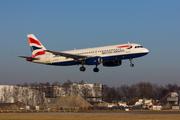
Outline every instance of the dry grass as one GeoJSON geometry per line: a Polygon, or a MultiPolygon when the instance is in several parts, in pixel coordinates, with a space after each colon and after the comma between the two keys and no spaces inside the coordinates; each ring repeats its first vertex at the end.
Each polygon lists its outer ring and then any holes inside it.
{"type": "Polygon", "coordinates": [[[72,113],[65,114],[61,114],[55,113],[57,114],[41,113],[0,113],[0,120],[121,120],[139,120],[143,119],[148,120],[172,120],[172,119],[176,120],[180,120],[180,114],[77,114],[70,114],[72,113]]]}

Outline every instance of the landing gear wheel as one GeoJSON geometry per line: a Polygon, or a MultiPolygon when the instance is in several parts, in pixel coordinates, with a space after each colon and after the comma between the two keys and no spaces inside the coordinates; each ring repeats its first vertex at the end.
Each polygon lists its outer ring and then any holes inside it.
{"type": "Polygon", "coordinates": [[[99,72],[99,68],[94,68],[93,71],[95,72],[99,72]]]}
{"type": "Polygon", "coordinates": [[[83,72],[87,69],[86,68],[82,66],[81,68],[80,66],[80,71],[84,71],[83,72]]]}
{"type": "Polygon", "coordinates": [[[134,63],[133,65],[132,61],[133,63],[132,58],[130,58],[130,64],[131,62],[130,66],[133,67],[134,67],[134,63]]]}
{"type": "Polygon", "coordinates": [[[134,64],[130,64],[131,67],[134,67],[134,64]]]}

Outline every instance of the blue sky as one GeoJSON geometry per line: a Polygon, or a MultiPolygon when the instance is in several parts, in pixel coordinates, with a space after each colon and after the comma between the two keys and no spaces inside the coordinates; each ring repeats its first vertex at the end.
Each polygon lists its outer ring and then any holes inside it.
{"type": "Polygon", "coordinates": [[[140,82],[150,82],[164,85],[168,83],[180,85],[180,66],[179,62],[180,58],[179,51],[180,39],[180,0],[153,0],[149,1],[141,0],[136,1],[132,0],[116,0],[112,1],[108,0],[75,0],[56,0],[52,1],[48,0],[0,0],[0,51],[0,84],[14,85],[18,84],[40,82],[48,82],[52,83],[56,81],[63,83],[68,80],[79,82],[79,81],[83,80],[88,83],[97,83],[106,84],[110,86],[119,86],[125,84],[129,85],[140,82]],[[60,67],[43,65],[27,62],[23,59],[16,57],[20,55],[31,56],[31,52],[28,43],[27,34],[34,34],[47,49],[58,51],[86,48],[110,45],[128,43],[126,42],[138,43],[149,49],[150,53],[146,56],[139,58],[133,60],[135,67],[131,69],[129,60],[124,60],[121,66],[112,68],[103,67],[102,65],[99,66],[100,72],[95,74],[93,71],[94,66],[86,66],[86,72],[79,72],[79,66],[60,67]]]}

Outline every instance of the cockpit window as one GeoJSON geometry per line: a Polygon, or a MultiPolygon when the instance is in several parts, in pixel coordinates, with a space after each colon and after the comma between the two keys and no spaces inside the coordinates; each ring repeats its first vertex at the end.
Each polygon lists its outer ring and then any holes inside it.
{"type": "Polygon", "coordinates": [[[135,46],[135,48],[143,48],[143,46],[135,46]]]}

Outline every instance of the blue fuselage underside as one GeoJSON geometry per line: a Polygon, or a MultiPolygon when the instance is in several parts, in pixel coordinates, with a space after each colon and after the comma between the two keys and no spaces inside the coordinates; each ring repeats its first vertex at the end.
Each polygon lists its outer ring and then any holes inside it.
{"type": "MultiPolygon", "coordinates": [[[[134,54],[130,54],[122,55],[112,56],[102,57],[103,63],[105,61],[120,60],[134,58],[141,57],[149,53],[136,53],[134,54]]],[[[82,64],[82,62],[78,61],[70,60],[72,61],[59,62],[55,62],[47,64],[49,65],[62,66],[75,65],[82,64]]]]}

